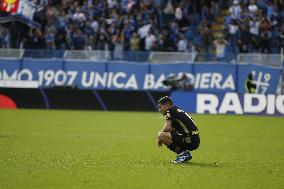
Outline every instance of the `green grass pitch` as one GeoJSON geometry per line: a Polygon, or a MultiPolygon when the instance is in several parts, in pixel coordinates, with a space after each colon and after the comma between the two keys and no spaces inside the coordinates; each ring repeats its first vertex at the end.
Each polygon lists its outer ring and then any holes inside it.
{"type": "Polygon", "coordinates": [[[10,189],[26,188],[30,189],[49,188],[59,189],[98,188],[139,188],[143,189],[158,188],[190,188],[194,189],[203,188],[217,189],[238,188],[246,188],[269,189],[284,188],[284,117],[270,117],[215,115],[192,115],[199,128],[201,135],[201,144],[199,149],[193,152],[193,159],[188,163],[178,165],[169,163],[176,155],[164,147],[158,148],[156,144],[156,137],[164,122],[163,117],[158,113],[126,112],[67,111],[25,110],[0,110],[0,189],[10,189]]]}

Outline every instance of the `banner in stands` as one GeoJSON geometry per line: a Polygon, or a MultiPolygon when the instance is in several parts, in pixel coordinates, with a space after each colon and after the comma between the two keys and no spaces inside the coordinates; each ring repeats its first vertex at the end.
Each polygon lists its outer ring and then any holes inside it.
{"type": "Polygon", "coordinates": [[[284,115],[284,95],[262,94],[249,94],[227,93],[199,93],[173,92],[171,95],[176,105],[183,108],[185,111],[195,113],[204,114],[241,114],[264,115],[284,115]]]}
{"type": "Polygon", "coordinates": [[[18,8],[19,4],[19,0],[1,0],[1,10],[2,12],[17,13],[18,8]]]}
{"type": "Polygon", "coordinates": [[[194,67],[194,75],[195,79],[194,86],[196,92],[231,92],[236,91],[237,80],[236,75],[236,71],[237,67],[235,65],[225,64],[196,64],[194,67]]]}
{"type": "Polygon", "coordinates": [[[56,86],[69,86],[76,87],[80,89],[89,89],[93,90],[97,89],[112,90],[142,90],[167,91],[171,88],[176,89],[194,90],[194,92],[234,92],[245,93],[245,83],[250,72],[254,75],[253,79],[256,86],[256,92],[262,94],[275,94],[281,73],[281,69],[273,69],[268,67],[253,65],[212,64],[214,63],[207,64],[203,63],[189,64],[185,63],[179,64],[157,64],[141,63],[109,62],[97,62],[63,61],[60,59],[24,59],[22,60],[0,60],[0,87],[10,87],[22,85],[23,81],[28,83],[22,86],[33,88],[39,87],[44,88],[48,88],[56,86]]]}
{"type": "Polygon", "coordinates": [[[28,0],[1,0],[0,4],[2,13],[3,12],[5,12],[13,14],[21,15],[25,16],[30,19],[31,19],[32,21],[35,10],[35,6],[33,2],[28,0]]]}

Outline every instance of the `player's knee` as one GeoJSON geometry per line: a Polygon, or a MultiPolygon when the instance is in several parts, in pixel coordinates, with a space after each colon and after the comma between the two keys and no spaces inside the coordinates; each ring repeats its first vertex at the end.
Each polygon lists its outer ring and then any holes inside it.
{"type": "Polygon", "coordinates": [[[160,132],[158,135],[158,139],[161,141],[165,141],[167,136],[166,132],[160,132]]]}

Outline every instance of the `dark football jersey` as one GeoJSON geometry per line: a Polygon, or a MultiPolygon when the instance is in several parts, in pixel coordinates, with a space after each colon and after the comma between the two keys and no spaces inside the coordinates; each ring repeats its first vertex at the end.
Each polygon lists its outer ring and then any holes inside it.
{"type": "Polygon", "coordinates": [[[174,131],[176,131],[180,134],[190,134],[188,135],[197,134],[196,132],[198,131],[198,130],[196,125],[192,119],[186,112],[179,108],[175,106],[173,106],[167,111],[165,116],[167,120],[171,122],[171,125],[174,131]]]}

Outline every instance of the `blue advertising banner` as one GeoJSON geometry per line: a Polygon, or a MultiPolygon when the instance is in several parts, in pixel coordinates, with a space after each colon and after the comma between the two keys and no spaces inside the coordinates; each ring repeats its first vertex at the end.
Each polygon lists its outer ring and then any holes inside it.
{"type": "Polygon", "coordinates": [[[145,78],[145,82],[146,84],[144,88],[146,90],[157,90],[159,91],[164,90],[168,90],[168,87],[167,87],[162,83],[167,77],[171,75],[175,75],[178,77],[180,77],[180,75],[185,73],[192,82],[193,82],[192,79],[193,78],[195,77],[192,75],[193,68],[193,64],[181,63],[177,63],[179,64],[151,64],[150,67],[150,71],[145,78]]]}
{"type": "Polygon", "coordinates": [[[195,64],[194,67],[194,77],[195,75],[194,86],[195,92],[232,92],[236,91],[236,85],[237,81],[236,76],[236,66],[231,64],[214,64],[210,63],[212,64],[195,64]]]}
{"type": "Polygon", "coordinates": [[[22,61],[21,72],[25,71],[28,74],[23,74],[21,78],[21,80],[34,81],[38,81],[40,87],[48,87],[58,85],[64,85],[62,74],[64,72],[63,70],[63,66],[62,61],[58,60],[46,59],[25,59],[25,57],[22,61]]]}
{"type": "Polygon", "coordinates": [[[106,88],[114,90],[118,89],[131,90],[143,90],[144,84],[144,80],[147,73],[149,73],[149,64],[145,64],[127,63],[109,63],[107,64],[108,78],[108,82],[106,88]]]}
{"type": "Polygon", "coordinates": [[[20,70],[20,60],[8,60],[0,59],[0,80],[7,80],[11,79],[12,80],[16,80],[20,78],[17,78],[18,74],[18,73],[20,70]]]}
{"type": "Polygon", "coordinates": [[[104,89],[107,82],[106,67],[105,63],[95,62],[76,62],[66,61],[64,65],[65,69],[65,74],[66,80],[65,84],[71,86],[75,86],[79,89],[104,89]]]}
{"type": "Polygon", "coordinates": [[[240,93],[245,93],[245,83],[249,74],[252,73],[254,82],[256,85],[256,93],[264,94],[269,93],[276,93],[277,87],[279,80],[281,72],[281,71],[282,70],[273,68],[249,64],[251,65],[239,65],[238,68],[238,86],[237,91],[240,93]]]}
{"type": "Polygon", "coordinates": [[[240,114],[263,115],[284,115],[284,95],[251,94],[225,93],[204,93],[176,92],[172,92],[171,96],[176,105],[188,112],[194,113],[205,114],[240,114]]]}
{"type": "Polygon", "coordinates": [[[183,63],[179,64],[165,64],[135,63],[131,62],[127,63],[123,62],[93,62],[67,61],[65,62],[60,59],[24,59],[21,61],[12,61],[0,60],[0,81],[3,80],[7,81],[11,80],[16,81],[31,81],[36,82],[38,87],[69,86],[75,86],[81,89],[89,89],[94,90],[98,89],[121,90],[145,90],[162,91],[169,90],[169,87],[164,85],[164,81],[172,75],[178,80],[182,76],[186,76],[185,82],[190,83],[193,87],[193,92],[208,92],[212,93],[223,92],[234,92],[245,93],[244,84],[249,73],[254,74],[254,81],[257,86],[256,92],[262,94],[267,94],[275,93],[281,73],[281,69],[276,69],[267,67],[252,65],[212,64],[204,64],[200,63],[192,64],[183,63]]]}
{"type": "Polygon", "coordinates": [[[175,105],[182,108],[187,112],[196,113],[196,108],[197,110],[196,103],[196,93],[188,92],[173,92],[171,95],[171,97],[174,101],[175,105]]]}

